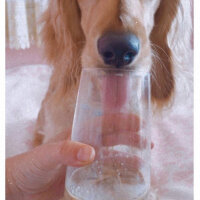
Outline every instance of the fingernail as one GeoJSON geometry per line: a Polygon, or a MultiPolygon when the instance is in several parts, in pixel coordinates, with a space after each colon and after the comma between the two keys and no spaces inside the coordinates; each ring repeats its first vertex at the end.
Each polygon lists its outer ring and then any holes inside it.
{"type": "Polygon", "coordinates": [[[78,152],[77,155],[77,159],[81,162],[89,162],[93,160],[95,155],[95,152],[93,148],[91,147],[86,146],[82,147],[78,152]]]}

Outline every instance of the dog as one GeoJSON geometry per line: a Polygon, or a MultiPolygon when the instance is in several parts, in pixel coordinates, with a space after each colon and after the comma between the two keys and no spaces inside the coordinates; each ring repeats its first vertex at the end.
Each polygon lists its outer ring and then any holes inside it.
{"type": "Polygon", "coordinates": [[[38,117],[35,130],[35,137],[34,142],[36,146],[47,142],[58,133],[71,129],[82,67],[92,68],[94,67],[103,68],[113,68],[143,70],[151,73],[151,99],[154,110],[158,111],[171,103],[176,90],[176,72],[180,66],[184,64],[184,55],[186,58],[190,47],[190,40],[192,27],[191,16],[191,2],[184,0],[50,0],[49,5],[42,18],[43,28],[41,32],[45,56],[49,64],[53,66],[53,71],[48,90],[42,104],[38,117]],[[124,56],[127,51],[126,60],[124,56]],[[114,45],[116,48],[109,48],[114,45]],[[120,53],[115,50],[120,49],[120,53]]]}
{"type": "Polygon", "coordinates": [[[151,74],[151,100],[154,113],[158,112],[171,105],[176,94],[177,84],[177,76],[181,75],[184,70],[184,65],[188,64],[187,59],[191,54],[192,17],[191,14],[191,1],[185,0],[50,0],[49,5],[42,18],[43,27],[41,32],[45,56],[49,64],[53,66],[53,70],[48,90],[42,103],[36,124],[35,132],[34,145],[37,146],[43,143],[47,143],[58,134],[72,128],[73,118],[75,107],[81,72],[84,67],[90,68],[127,69],[142,70],[151,74]]]}

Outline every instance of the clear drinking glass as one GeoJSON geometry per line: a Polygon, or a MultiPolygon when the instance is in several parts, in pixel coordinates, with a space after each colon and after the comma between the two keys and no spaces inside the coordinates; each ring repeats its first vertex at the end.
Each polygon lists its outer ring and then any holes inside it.
{"type": "Polygon", "coordinates": [[[151,116],[150,101],[150,77],[148,73],[138,72],[133,70],[103,69],[98,68],[94,69],[84,68],[82,72],[75,112],[71,140],[88,144],[94,147],[96,152],[95,160],[92,164],[82,167],[68,167],[66,178],[66,200],[67,198],[67,193],[72,197],[79,200],[125,200],[144,199],[148,192],[150,187],[150,151],[151,147],[150,134],[150,120],[151,116]]]}

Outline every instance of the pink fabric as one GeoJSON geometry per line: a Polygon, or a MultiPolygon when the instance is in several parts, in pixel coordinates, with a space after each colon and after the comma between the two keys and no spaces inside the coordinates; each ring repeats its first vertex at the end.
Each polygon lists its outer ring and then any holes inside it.
{"type": "MultiPolygon", "coordinates": [[[[157,199],[164,200],[193,200],[193,122],[192,85],[192,78],[188,77],[187,78],[188,91],[183,86],[183,80],[178,83],[180,87],[177,91],[173,106],[171,108],[167,108],[162,114],[158,115],[153,119],[152,134],[152,141],[154,142],[155,146],[152,152],[152,187],[149,199],[153,200],[157,199]]],[[[21,153],[30,149],[30,144],[33,138],[33,127],[43,98],[47,89],[51,70],[48,66],[42,65],[33,65],[29,66],[19,67],[7,70],[6,79],[6,151],[6,155],[7,157],[21,153]]]]}

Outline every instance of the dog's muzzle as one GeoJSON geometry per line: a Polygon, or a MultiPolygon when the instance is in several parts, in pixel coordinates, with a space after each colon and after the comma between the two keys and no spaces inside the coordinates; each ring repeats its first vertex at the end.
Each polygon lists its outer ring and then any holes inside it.
{"type": "Polygon", "coordinates": [[[107,33],[104,35],[98,40],[97,45],[98,51],[102,58],[105,64],[110,65],[117,68],[123,68],[123,66],[129,65],[134,59],[139,52],[140,46],[140,42],[137,36],[133,34],[127,33],[107,33]]]}

